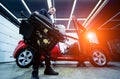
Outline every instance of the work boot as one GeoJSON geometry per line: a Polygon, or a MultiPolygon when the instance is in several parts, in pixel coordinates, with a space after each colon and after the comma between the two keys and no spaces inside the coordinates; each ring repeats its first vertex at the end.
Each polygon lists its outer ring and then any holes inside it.
{"type": "Polygon", "coordinates": [[[32,75],[31,79],[39,79],[38,73],[38,69],[36,69],[32,71],[32,75]]]}
{"type": "Polygon", "coordinates": [[[48,67],[50,68],[46,68],[44,72],[45,75],[58,75],[59,73],[54,71],[52,68],[53,67],[48,67]]]}

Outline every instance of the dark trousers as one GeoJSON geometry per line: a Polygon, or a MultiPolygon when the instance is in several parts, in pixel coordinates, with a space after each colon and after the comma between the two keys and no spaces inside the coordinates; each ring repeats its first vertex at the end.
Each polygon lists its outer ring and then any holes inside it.
{"type": "Polygon", "coordinates": [[[36,43],[39,38],[38,35],[37,37],[35,31],[32,36],[34,37],[31,37],[31,40],[30,45],[35,48],[33,58],[33,69],[38,69],[40,65],[40,61],[41,63],[42,61],[40,58],[43,54],[45,58],[45,62],[46,68],[50,67],[51,63],[50,62],[50,52],[49,51],[44,53],[41,49],[40,51],[38,44],[36,43]],[[33,40],[33,38],[34,38],[34,39],[33,40]]]}
{"type": "MultiPolygon", "coordinates": [[[[38,51],[34,52],[33,63],[33,69],[38,69],[40,65],[40,62],[42,62],[40,58],[42,54],[41,55],[40,50],[36,50],[38,51]]],[[[46,53],[44,54],[45,58],[45,62],[46,68],[49,68],[51,64],[50,61],[50,53],[46,53]]]]}

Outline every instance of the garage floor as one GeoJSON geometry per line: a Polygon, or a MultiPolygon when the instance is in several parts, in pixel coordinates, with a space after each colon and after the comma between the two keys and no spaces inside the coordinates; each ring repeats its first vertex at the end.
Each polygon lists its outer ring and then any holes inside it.
{"type": "MultiPolygon", "coordinates": [[[[120,79],[120,62],[109,62],[107,67],[94,67],[88,62],[86,62],[87,67],[76,67],[76,63],[71,62],[67,63],[69,62],[55,62],[57,63],[53,63],[57,65],[53,66],[55,70],[59,72],[59,75],[57,76],[51,76],[45,75],[43,74],[44,70],[44,67],[40,68],[39,71],[39,78],[42,79],[120,79]]],[[[20,68],[14,63],[16,62],[12,62],[8,63],[0,63],[0,79],[30,79],[31,77],[32,67],[28,68],[20,68]]]]}

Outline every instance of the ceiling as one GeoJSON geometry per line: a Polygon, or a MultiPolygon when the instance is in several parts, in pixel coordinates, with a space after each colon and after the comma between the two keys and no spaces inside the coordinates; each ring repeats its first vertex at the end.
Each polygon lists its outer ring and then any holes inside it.
{"type": "MultiPolygon", "coordinates": [[[[1,8],[6,10],[10,12],[7,13],[9,13],[13,16],[18,20],[25,18],[20,15],[21,10],[22,11],[23,11],[25,15],[29,16],[31,13],[32,12],[37,10],[38,11],[43,8],[48,9],[48,7],[52,6],[56,6],[55,7],[57,11],[55,15],[53,16],[56,24],[61,24],[65,25],[66,29],[74,29],[73,24],[71,20],[71,17],[74,15],[82,25],[88,29],[97,30],[110,30],[108,31],[114,30],[112,31],[120,30],[120,0],[0,0],[0,6],[1,8]]],[[[1,10],[4,11],[1,13],[5,14],[6,11],[1,10]]]]}

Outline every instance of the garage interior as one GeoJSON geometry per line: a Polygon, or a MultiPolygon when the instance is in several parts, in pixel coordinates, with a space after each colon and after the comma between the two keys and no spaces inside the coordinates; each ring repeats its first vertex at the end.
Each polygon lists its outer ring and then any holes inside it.
{"type": "MultiPolygon", "coordinates": [[[[29,17],[32,12],[37,11],[38,11],[43,8],[47,9],[53,6],[57,9],[56,14],[53,16],[51,17],[54,19],[54,23],[56,24],[60,24],[64,25],[66,29],[66,33],[75,33],[74,26],[73,28],[74,25],[71,19],[74,15],[81,24],[83,26],[89,31],[93,32],[94,31],[97,37],[97,40],[100,45],[108,49],[112,59],[112,61],[116,61],[119,62],[120,60],[120,0],[0,0],[0,39],[0,62],[1,68],[3,68],[5,67],[1,65],[4,63],[13,62],[16,60],[13,57],[13,53],[15,48],[20,40],[22,39],[22,35],[19,34],[19,25],[22,19],[26,19],[25,17],[21,16],[21,11],[23,11],[26,16],[29,17]]],[[[13,79],[19,79],[24,77],[16,78],[18,77],[16,77],[13,79]]],[[[120,65],[118,65],[118,70],[120,70],[120,65]]],[[[24,71],[31,71],[27,69],[27,70],[21,69],[24,71]]],[[[114,77],[114,79],[119,79],[119,77],[114,77]]],[[[65,79],[66,78],[60,77],[61,79],[65,79]]],[[[101,79],[99,78],[92,78],[95,79],[101,79]]],[[[1,77],[1,79],[4,79],[4,77],[1,77]]],[[[120,75],[119,73],[117,76],[120,75]]],[[[47,78],[49,79],[48,75],[47,78]]],[[[56,70],[58,68],[57,66],[56,70]]],[[[83,71],[85,70],[80,70],[83,71]]],[[[57,77],[53,78],[54,79],[57,77]]],[[[77,76],[76,79],[78,78],[77,76]]],[[[71,78],[74,79],[76,78],[71,78]]]]}

